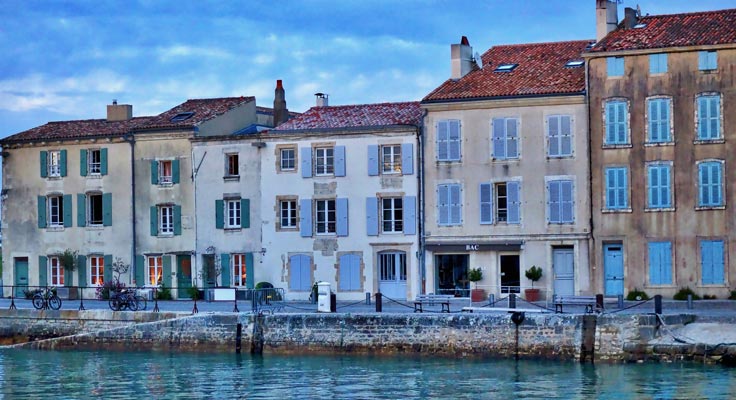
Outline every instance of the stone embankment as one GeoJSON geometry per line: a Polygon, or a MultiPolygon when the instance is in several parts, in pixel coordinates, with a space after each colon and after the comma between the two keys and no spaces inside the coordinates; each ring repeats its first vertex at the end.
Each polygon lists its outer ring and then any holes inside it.
{"type": "MultiPolygon", "coordinates": [[[[116,348],[122,349],[235,352],[239,345],[243,352],[284,353],[320,352],[370,354],[423,354],[458,357],[509,357],[578,360],[582,359],[609,362],[654,361],[687,361],[732,362],[736,355],[736,346],[730,345],[686,342],[699,335],[691,331],[678,335],[696,320],[696,316],[686,314],[659,316],[652,314],[586,316],[582,315],[526,314],[518,328],[506,313],[472,314],[394,314],[390,313],[284,314],[255,316],[251,314],[217,313],[198,314],[130,313],[98,310],[91,312],[66,311],[62,312],[14,311],[0,311],[0,334],[6,337],[25,337],[34,341],[14,346],[39,349],[116,348]]],[[[716,329],[711,322],[709,329],[716,329]]]]}

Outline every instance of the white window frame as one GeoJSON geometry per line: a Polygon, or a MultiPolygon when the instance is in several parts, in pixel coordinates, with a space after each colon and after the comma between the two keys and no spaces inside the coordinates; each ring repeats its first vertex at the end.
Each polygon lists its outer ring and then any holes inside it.
{"type": "Polygon", "coordinates": [[[53,228],[64,228],[64,206],[63,195],[55,194],[47,196],[48,204],[48,208],[47,213],[48,227],[53,228]]]}
{"type": "Polygon", "coordinates": [[[146,286],[158,286],[160,282],[163,282],[163,257],[164,256],[160,255],[151,256],[147,256],[146,263],[146,271],[145,269],[146,277],[146,286]],[[153,270],[153,276],[151,275],[153,270]]]}
{"type": "Polygon", "coordinates": [[[167,204],[165,205],[158,205],[158,231],[159,235],[174,235],[174,221],[173,212],[174,206],[167,204]]]}
{"type": "Polygon", "coordinates": [[[508,220],[508,195],[507,182],[497,182],[493,183],[493,193],[492,193],[494,201],[493,207],[494,219],[494,223],[506,223],[508,220]],[[500,187],[504,187],[504,192],[503,197],[500,192],[500,187]],[[502,198],[505,205],[504,209],[501,206],[501,202],[502,198]],[[501,211],[505,212],[505,216],[501,219],[501,211]]]}
{"type": "MultiPolygon", "coordinates": [[[[647,98],[645,102],[646,122],[646,140],[645,144],[651,145],[674,144],[674,136],[672,128],[673,124],[673,99],[669,96],[656,96],[647,98]],[[666,135],[666,139],[653,140],[652,137],[653,134],[652,129],[652,116],[650,112],[650,103],[655,102],[659,103],[661,101],[667,101],[667,114],[666,118],[662,118],[661,116],[657,119],[659,127],[661,128],[663,123],[666,123],[666,128],[664,134],[666,135]]],[[[661,136],[663,132],[658,132],[661,136]]]]}
{"type": "Polygon", "coordinates": [[[280,225],[281,229],[294,229],[298,228],[297,204],[297,200],[293,199],[286,200],[280,200],[279,211],[280,225]]]}
{"type": "Polygon", "coordinates": [[[232,274],[231,279],[233,286],[238,287],[246,287],[247,283],[247,262],[245,254],[238,253],[234,254],[231,254],[230,261],[230,270],[232,274]]]}
{"type": "Polygon", "coordinates": [[[224,199],[223,205],[224,207],[224,219],[225,229],[241,229],[241,199],[224,199]]]}
{"type": "Polygon", "coordinates": [[[399,233],[403,232],[404,218],[404,214],[403,197],[384,197],[380,199],[381,203],[381,229],[382,233],[399,233]]]}
{"type": "Polygon", "coordinates": [[[565,115],[558,114],[554,115],[549,115],[546,117],[547,141],[547,156],[551,158],[568,158],[573,157],[574,151],[574,125],[573,127],[574,120],[571,115],[565,115]],[[558,122],[558,134],[555,138],[550,135],[551,130],[550,129],[552,125],[551,121],[554,117],[558,122]],[[562,129],[563,124],[562,121],[563,117],[569,119],[569,132],[565,133],[562,129]],[[558,154],[551,154],[552,147],[551,144],[553,140],[557,141],[558,154]],[[569,153],[563,153],[563,143],[565,140],[569,140],[569,153]]]}
{"type": "Polygon", "coordinates": [[[386,145],[380,146],[381,154],[381,170],[382,174],[401,174],[402,170],[402,161],[401,144],[395,144],[393,145],[386,145]]]}
{"type": "Polygon", "coordinates": [[[86,220],[87,226],[94,227],[103,226],[104,222],[104,213],[103,200],[102,193],[96,192],[91,192],[86,194],[86,220]],[[94,212],[93,211],[93,207],[92,196],[98,196],[99,198],[100,217],[99,221],[93,221],[94,212]]]}
{"type": "Polygon", "coordinates": [[[314,201],[315,223],[315,231],[317,235],[336,235],[337,221],[336,199],[319,199],[314,201]]]}
{"type": "Polygon", "coordinates": [[[296,168],[296,148],[290,147],[288,148],[284,148],[280,149],[279,158],[279,165],[281,171],[294,171],[296,168]],[[285,153],[291,153],[290,157],[285,157],[285,153]]]}
{"type": "Polygon", "coordinates": [[[238,177],[240,172],[239,159],[239,153],[227,153],[225,156],[226,162],[225,169],[226,167],[225,176],[228,177],[238,177]]]}
{"type": "Polygon", "coordinates": [[[50,150],[47,154],[47,168],[48,166],[47,175],[49,177],[61,177],[61,150],[50,150]]]}
{"type": "MultiPolygon", "coordinates": [[[[648,211],[665,211],[674,210],[675,201],[674,196],[674,170],[672,161],[654,161],[652,162],[647,162],[645,166],[646,188],[646,205],[645,209],[648,211]],[[667,167],[667,170],[669,182],[668,187],[669,205],[656,205],[650,204],[649,194],[651,189],[650,184],[650,169],[655,168],[659,168],[661,167],[667,167]]],[[[660,198],[660,203],[662,202],[660,198]]]]}
{"type": "Polygon", "coordinates": [[[87,269],[88,267],[89,284],[92,286],[102,286],[104,283],[104,257],[100,255],[90,255],[88,258],[88,262],[87,269]]]}
{"type": "Polygon", "coordinates": [[[56,287],[61,287],[65,285],[64,278],[64,268],[61,262],[60,257],[56,256],[49,256],[48,259],[48,268],[49,286],[56,287]]]}
{"type": "Polygon", "coordinates": [[[158,181],[160,185],[168,185],[173,184],[173,160],[158,160],[157,165],[158,163],[158,181]]]}
{"type": "Polygon", "coordinates": [[[315,167],[315,176],[329,176],[334,175],[334,147],[317,147],[314,149],[315,167]]]}
{"type": "Polygon", "coordinates": [[[92,175],[96,176],[101,175],[101,167],[102,163],[101,154],[101,149],[87,149],[87,169],[88,175],[92,175]]]}
{"type": "Polygon", "coordinates": [[[723,98],[720,92],[704,92],[695,96],[695,102],[694,106],[695,112],[695,142],[698,143],[718,142],[724,140],[723,129],[723,98]],[[700,108],[700,98],[718,98],[718,114],[716,118],[709,114],[708,117],[709,120],[716,119],[718,124],[716,136],[712,136],[713,133],[709,131],[710,137],[700,137],[701,125],[701,115],[702,111],[700,108]]]}

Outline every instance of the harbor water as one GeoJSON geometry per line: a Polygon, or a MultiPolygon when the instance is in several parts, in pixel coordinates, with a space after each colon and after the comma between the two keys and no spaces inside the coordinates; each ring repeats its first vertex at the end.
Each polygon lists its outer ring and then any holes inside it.
{"type": "Polygon", "coordinates": [[[0,351],[0,397],[4,399],[56,398],[67,399],[97,398],[114,399],[147,398],[185,399],[214,398],[269,398],[292,399],[336,398],[407,399],[446,398],[613,399],[633,398],[656,399],[728,399],[736,392],[736,370],[720,366],[689,363],[675,364],[582,364],[570,362],[459,359],[426,357],[316,356],[303,355],[295,356],[143,352],[67,351],[41,351],[6,349],[0,351]]]}

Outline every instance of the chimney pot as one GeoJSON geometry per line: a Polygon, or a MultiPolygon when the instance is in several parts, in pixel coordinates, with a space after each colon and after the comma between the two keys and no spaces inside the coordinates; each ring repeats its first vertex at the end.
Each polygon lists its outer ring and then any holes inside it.
{"type": "Polygon", "coordinates": [[[634,26],[638,23],[638,19],[637,12],[634,8],[626,7],[624,11],[624,29],[633,29],[634,26]]]}
{"type": "Polygon", "coordinates": [[[283,87],[282,80],[280,79],[276,81],[276,84],[273,109],[273,126],[275,127],[287,121],[288,120],[289,112],[286,105],[285,95],[285,91],[283,87]]]}
{"type": "Polygon", "coordinates": [[[114,99],[111,105],[107,105],[107,121],[121,121],[130,120],[132,117],[132,105],[122,104],[118,104],[116,99],[114,99]]]}
{"type": "Polygon", "coordinates": [[[472,48],[469,44],[469,41],[466,36],[462,36],[460,43],[451,45],[451,79],[460,79],[472,70],[474,62],[472,52],[472,48]]]}
{"type": "Polygon", "coordinates": [[[618,24],[617,2],[609,0],[596,0],[596,40],[599,41],[605,37],[609,33],[616,29],[618,24]]]}
{"type": "Polygon", "coordinates": [[[328,94],[317,92],[319,93],[315,93],[316,99],[316,106],[319,107],[327,107],[329,103],[328,102],[328,94]]]}

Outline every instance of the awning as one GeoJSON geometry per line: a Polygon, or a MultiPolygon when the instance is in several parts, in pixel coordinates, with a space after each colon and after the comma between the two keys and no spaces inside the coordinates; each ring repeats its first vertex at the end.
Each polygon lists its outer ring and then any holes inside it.
{"type": "Polygon", "coordinates": [[[466,252],[489,251],[516,251],[521,250],[523,243],[522,241],[497,241],[495,242],[473,242],[459,243],[455,242],[439,243],[429,243],[425,245],[426,250],[434,252],[466,252]]]}

